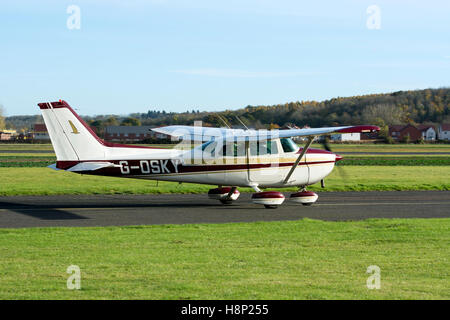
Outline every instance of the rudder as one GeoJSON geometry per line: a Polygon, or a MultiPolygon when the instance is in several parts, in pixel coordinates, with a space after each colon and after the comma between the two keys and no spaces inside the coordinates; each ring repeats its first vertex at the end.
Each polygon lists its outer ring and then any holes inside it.
{"type": "Polygon", "coordinates": [[[97,160],[101,160],[105,158],[105,150],[102,141],[74,111],[67,102],[61,100],[57,102],[41,103],[37,104],[40,108],[58,161],[97,160]]]}

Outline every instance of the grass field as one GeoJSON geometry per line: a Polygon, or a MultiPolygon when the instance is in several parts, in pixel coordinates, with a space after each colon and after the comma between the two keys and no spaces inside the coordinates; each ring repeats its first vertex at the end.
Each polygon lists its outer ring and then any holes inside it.
{"type": "Polygon", "coordinates": [[[18,144],[20,143],[12,144],[8,143],[6,144],[0,144],[0,151],[5,151],[12,150],[10,151],[21,150],[48,150],[49,152],[53,152],[53,146],[50,144],[18,144]]]}
{"type": "MultiPolygon", "coordinates": [[[[46,168],[0,168],[1,185],[0,196],[15,195],[39,195],[62,194],[147,194],[170,193],[207,193],[211,186],[194,184],[180,184],[173,182],[156,182],[156,181],[82,175],[61,171],[56,171],[46,168]]],[[[394,190],[450,190],[450,169],[445,166],[414,167],[410,166],[346,166],[345,168],[335,169],[331,175],[326,179],[326,188],[322,189],[319,185],[309,186],[309,190],[324,191],[362,191],[377,190],[381,191],[394,190]]],[[[240,188],[241,191],[253,191],[250,189],[240,188]]],[[[291,188],[283,190],[295,190],[291,188]]]]}
{"type": "Polygon", "coordinates": [[[15,152],[15,153],[11,151],[11,152],[0,153],[0,159],[8,159],[15,158],[19,159],[30,158],[51,158],[55,160],[56,160],[56,156],[55,154],[51,152],[45,153],[19,153],[15,152]]]}
{"type": "Polygon", "coordinates": [[[207,225],[196,225],[81,228],[0,229],[0,299],[299,299],[450,299],[449,272],[450,219],[369,220],[357,222],[325,222],[306,219],[292,222],[271,222],[207,225]],[[81,267],[81,290],[68,290],[65,285],[68,277],[66,270],[70,264],[81,267]],[[375,264],[381,268],[381,289],[370,290],[366,287],[367,267],[375,264]]]}

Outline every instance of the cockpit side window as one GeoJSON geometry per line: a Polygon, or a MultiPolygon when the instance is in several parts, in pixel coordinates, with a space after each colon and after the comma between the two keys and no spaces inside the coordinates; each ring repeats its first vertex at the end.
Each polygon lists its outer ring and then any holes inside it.
{"type": "Polygon", "coordinates": [[[205,151],[206,147],[212,143],[213,143],[213,141],[209,141],[203,144],[202,145],[201,147],[202,151],[205,151]]]}
{"type": "Polygon", "coordinates": [[[214,156],[215,151],[217,144],[217,142],[213,141],[208,141],[201,146],[201,150],[205,153],[211,156],[214,156]]]}
{"type": "Polygon", "coordinates": [[[298,147],[296,143],[290,138],[282,138],[280,140],[283,150],[285,153],[292,152],[296,152],[298,149],[298,147]]]}

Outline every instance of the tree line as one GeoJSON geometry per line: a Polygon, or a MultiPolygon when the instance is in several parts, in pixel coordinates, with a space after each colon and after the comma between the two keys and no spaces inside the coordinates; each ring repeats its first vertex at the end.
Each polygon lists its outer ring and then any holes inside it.
{"type": "MultiPolygon", "coordinates": [[[[108,115],[82,117],[102,135],[106,126],[115,125],[144,125],[153,126],[176,125],[191,125],[196,121],[202,121],[204,126],[215,126],[222,127],[227,125],[235,127],[243,127],[242,123],[249,127],[258,129],[263,128],[284,127],[290,125],[317,127],[364,124],[373,124],[383,127],[396,124],[437,124],[450,121],[450,88],[401,91],[384,94],[376,94],[348,97],[340,97],[320,102],[316,101],[299,101],[273,105],[248,106],[237,110],[227,110],[220,112],[202,112],[195,110],[180,113],[152,110],[145,113],[133,113],[126,116],[108,115]]],[[[22,125],[27,121],[35,121],[35,116],[18,116],[5,118],[7,127],[14,127],[14,123],[22,125]],[[22,117],[28,117],[25,121],[22,117]]]]}

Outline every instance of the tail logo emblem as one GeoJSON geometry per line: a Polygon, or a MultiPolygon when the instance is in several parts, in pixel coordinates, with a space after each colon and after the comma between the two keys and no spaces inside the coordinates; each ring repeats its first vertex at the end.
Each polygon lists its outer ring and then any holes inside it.
{"type": "Polygon", "coordinates": [[[73,121],[68,120],[69,123],[73,131],[71,132],[74,134],[80,134],[80,133],[72,122],[73,121]]]}

